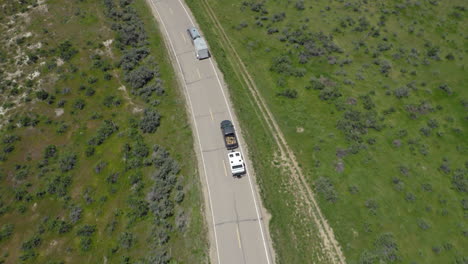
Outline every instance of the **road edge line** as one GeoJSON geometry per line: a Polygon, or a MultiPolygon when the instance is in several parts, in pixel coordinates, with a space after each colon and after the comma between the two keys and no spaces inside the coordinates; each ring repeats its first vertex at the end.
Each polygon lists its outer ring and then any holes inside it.
{"type": "MultiPolygon", "coordinates": [[[[262,223],[263,219],[262,215],[259,211],[257,199],[255,195],[254,189],[250,175],[247,170],[246,177],[248,178],[251,191],[253,198],[259,225],[265,251],[266,259],[267,259],[267,263],[270,264],[270,255],[269,248],[266,241],[262,223]]],[[[229,106],[231,106],[230,105],[225,94],[225,92],[217,71],[215,67],[211,58],[210,59],[210,63],[214,71],[220,88],[224,98],[225,102],[228,107],[228,112],[231,119],[232,120],[233,120],[233,116],[229,106]]],[[[186,8],[181,1],[182,0],[178,0],[178,1],[185,11],[188,17],[192,24],[193,25],[195,26],[195,24],[186,8]]],[[[244,153],[244,148],[243,150],[241,142],[239,139],[239,146],[241,150],[242,153],[244,153]]]]}
{"type": "MultiPolygon", "coordinates": [[[[184,75],[178,58],[173,44],[169,36],[168,31],[160,14],[152,0],[146,0],[157,14],[166,34],[166,38],[169,42],[172,52],[176,60],[178,67],[179,73],[183,80],[184,94],[190,107],[190,111],[195,128],[200,152],[201,159],[203,166],[203,174],[204,174],[207,186],[209,201],[209,206],[211,213],[212,219],[213,229],[215,240],[216,250],[218,263],[220,264],[219,245],[218,247],[216,227],[214,216],[214,212],[212,208],[212,202],[211,193],[209,185],[208,178],[206,172],[206,167],[202,151],[200,140],[199,133],[194,114],[193,110],[193,106],[190,99],[188,95],[188,90],[186,84],[186,80],[184,75]]],[[[194,23],[193,22],[189,15],[190,22],[194,23]]]]}

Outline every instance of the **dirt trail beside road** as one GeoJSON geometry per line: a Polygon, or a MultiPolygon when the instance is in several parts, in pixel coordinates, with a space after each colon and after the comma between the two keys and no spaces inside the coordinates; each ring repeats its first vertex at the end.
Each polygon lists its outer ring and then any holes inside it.
{"type": "Polygon", "coordinates": [[[308,215],[315,225],[319,233],[324,250],[329,260],[333,263],[346,263],[346,261],[339,244],[335,237],[332,229],[321,212],[312,190],[306,180],[296,160],[294,153],[288,145],[283,134],[264,100],[261,95],[253,79],[227,35],[213,10],[207,0],[201,0],[209,18],[215,26],[216,30],[221,38],[220,39],[227,51],[232,56],[228,56],[236,75],[242,79],[246,85],[260,112],[260,113],[273,136],[280,152],[280,160],[290,175],[291,182],[291,186],[297,189],[291,191],[301,203],[306,205],[308,215]]]}

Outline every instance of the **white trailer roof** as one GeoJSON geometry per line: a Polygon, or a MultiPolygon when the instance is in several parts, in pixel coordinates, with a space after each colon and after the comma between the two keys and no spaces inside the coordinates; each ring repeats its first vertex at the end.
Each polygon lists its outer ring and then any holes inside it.
{"type": "Polygon", "coordinates": [[[230,166],[231,166],[231,169],[240,165],[244,166],[243,165],[244,163],[242,157],[242,156],[240,152],[232,152],[228,154],[230,166]]]}
{"type": "Polygon", "coordinates": [[[196,49],[198,51],[203,50],[207,50],[208,48],[208,47],[205,41],[202,37],[201,37],[194,39],[195,50],[196,49]]]}

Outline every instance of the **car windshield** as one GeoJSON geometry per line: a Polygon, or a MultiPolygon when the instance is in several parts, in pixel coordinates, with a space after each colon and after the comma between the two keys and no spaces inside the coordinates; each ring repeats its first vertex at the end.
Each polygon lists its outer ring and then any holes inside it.
{"type": "Polygon", "coordinates": [[[234,169],[239,169],[243,167],[242,165],[236,165],[231,167],[234,169]]]}

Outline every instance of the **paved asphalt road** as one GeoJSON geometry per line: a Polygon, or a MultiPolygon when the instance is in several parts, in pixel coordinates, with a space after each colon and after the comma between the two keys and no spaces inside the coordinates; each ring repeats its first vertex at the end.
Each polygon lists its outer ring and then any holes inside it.
{"type": "MultiPolygon", "coordinates": [[[[250,263],[254,264],[273,263],[271,256],[271,247],[262,218],[261,204],[253,180],[249,174],[245,175],[239,179],[232,177],[229,168],[227,154],[220,129],[220,122],[227,119],[232,120],[236,127],[237,122],[227,98],[226,89],[222,84],[219,71],[210,59],[200,61],[196,59],[193,47],[186,30],[195,23],[185,4],[179,0],[147,0],[160,24],[176,61],[176,66],[183,84],[192,116],[195,135],[201,165],[200,173],[206,187],[206,203],[209,207],[208,223],[210,228],[211,244],[210,256],[213,263],[250,263]]],[[[248,171],[252,171],[249,160],[244,157],[248,171]]],[[[239,141],[242,145],[243,141],[241,137],[239,141]]]]}

